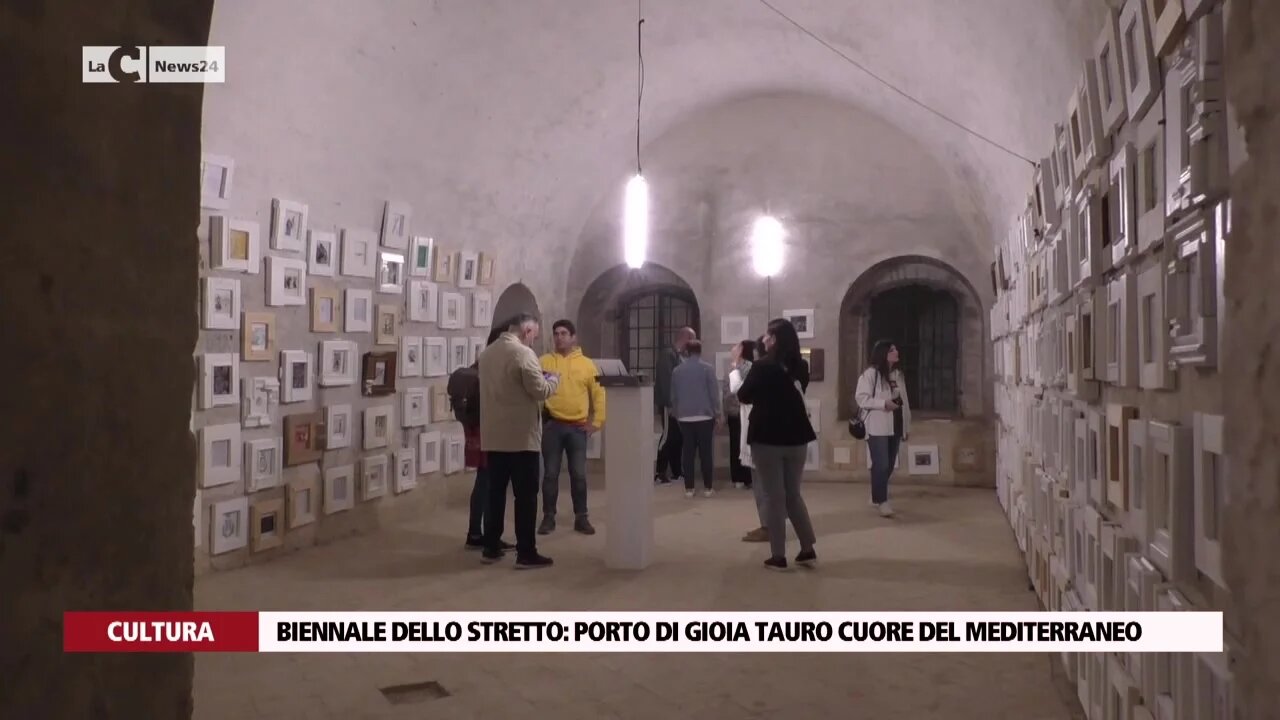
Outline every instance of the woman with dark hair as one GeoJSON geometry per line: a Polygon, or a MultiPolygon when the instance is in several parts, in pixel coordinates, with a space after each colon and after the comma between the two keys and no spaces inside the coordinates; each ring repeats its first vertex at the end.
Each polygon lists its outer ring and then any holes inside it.
{"type": "Polygon", "coordinates": [[[728,376],[724,380],[725,389],[724,408],[729,434],[730,471],[732,482],[736,488],[749,488],[753,485],[749,450],[745,442],[745,429],[751,406],[739,404],[736,395],[754,359],[755,342],[751,340],[743,340],[734,346],[731,352],[728,376]]]}
{"type": "MultiPolygon", "coordinates": [[[[469,549],[477,550],[483,548],[483,524],[488,502],[488,471],[485,460],[485,454],[481,449],[480,425],[471,426],[463,424],[465,468],[474,468],[476,473],[470,498],[470,519],[465,546],[469,549]]],[[[487,338],[486,347],[492,345],[511,323],[503,322],[495,325],[487,338]]],[[[504,541],[502,545],[503,550],[512,550],[515,546],[504,541]]],[[[469,369],[478,371],[478,359],[469,369]]]]}
{"type": "Polygon", "coordinates": [[[740,402],[752,406],[747,435],[758,483],[763,484],[767,521],[765,525],[772,555],[764,564],[768,569],[787,570],[785,521],[790,518],[802,549],[795,559],[798,565],[811,566],[816,563],[815,535],[807,509],[800,492],[800,482],[806,459],[808,444],[817,438],[809,420],[803,396],[809,382],[809,367],[800,354],[800,346],[795,327],[786,319],[775,319],[769,323],[764,339],[766,356],[752,366],[737,394],[740,402]]]}
{"type": "Polygon", "coordinates": [[[855,403],[865,415],[866,438],[871,458],[871,504],[878,509],[880,516],[887,518],[895,514],[888,501],[888,484],[896,462],[901,442],[907,440],[910,423],[910,409],[904,376],[898,367],[899,353],[892,341],[883,338],[874,344],[871,352],[870,365],[859,377],[855,393],[855,403]]]}

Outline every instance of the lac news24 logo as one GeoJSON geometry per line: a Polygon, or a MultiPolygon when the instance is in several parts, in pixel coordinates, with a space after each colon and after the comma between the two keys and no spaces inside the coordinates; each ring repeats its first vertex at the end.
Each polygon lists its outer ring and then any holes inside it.
{"type": "Polygon", "coordinates": [[[82,82],[87,83],[223,83],[225,79],[225,47],[216,46],[163,47],[153,46],[83,46],[82,82]]]}

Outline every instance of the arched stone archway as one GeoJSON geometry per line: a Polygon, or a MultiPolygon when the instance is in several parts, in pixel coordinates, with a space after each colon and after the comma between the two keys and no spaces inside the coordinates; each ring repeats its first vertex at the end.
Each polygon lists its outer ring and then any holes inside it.
{"type": "Polygon", "coordinates": [[[579,306],[576,321],[580,343],[589,354],[598,357],[619,357],[632,364],[624,355],[628,345],[622,341],[622,332],[627,326],[626,309],[648,295],[659,298],[654,308],[653,322],[642,322],[643,327],[636,327],[637,343],[647,346],[663,347],[667,341],[665,335],[677,325],[688,324],[701,334],[700,308],[694,291],[682,277],[668,268],[649,262],[642,269],[634,270],[624,265],[615,266],[600,274],[588,287],[579,306]],[[689,313],[678,310],[671,314],[672,302],[687,305],[689,313]]]}

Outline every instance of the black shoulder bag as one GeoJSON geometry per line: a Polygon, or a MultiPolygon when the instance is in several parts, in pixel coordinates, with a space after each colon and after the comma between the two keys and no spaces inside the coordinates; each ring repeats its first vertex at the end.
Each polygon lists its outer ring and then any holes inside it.
{"type": "MultiPolygon", "coordinates": [[[[849,420],[847,428],[850,435],[857,440],[864,440],[867,435],[864,418],[869,411],[859,408],[855,417],[849,420]]],[[[873,384],[873,396],[876,388],[878,388],[879,374],[878,369],[874,386],[873,384]]]]}

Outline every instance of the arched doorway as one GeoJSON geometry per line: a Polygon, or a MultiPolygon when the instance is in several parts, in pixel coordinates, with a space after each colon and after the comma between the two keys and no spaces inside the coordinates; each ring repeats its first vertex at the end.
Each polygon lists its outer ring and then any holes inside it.
{"type": "Polygon", "coordinates": [[[580,304],[577,319],[579,342],[590,356],[621,358],[631,371],[651,374],[656,366],[657,351],[669,344],[675,330],[686,325],[701,333],[700,310],[696,296],[687,282],[673,271],[659,265],[651,263],[636,271],[621,264],[603,272],[589,285],[580,304]]]}

